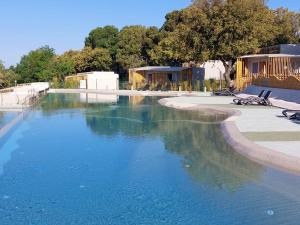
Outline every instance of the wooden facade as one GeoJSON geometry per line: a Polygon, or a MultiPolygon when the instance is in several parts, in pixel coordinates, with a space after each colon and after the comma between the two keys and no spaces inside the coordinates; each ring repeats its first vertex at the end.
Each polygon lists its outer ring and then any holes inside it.
{"type": "Polygon", "coordinates": [[[190,86],[192,82],[192,75],[193,73],[192,68],[178,67],[140,67],[142,68],[137,68],[129,69],[129,82],[132,88],[133,89],[137,89],[142,88],[146,85],[164,85],[168,83],[176,83],[178,84],[182,82],[186,82],[190,86]]]}
{"type": "Polygon", "coordinates": [[[252,84],[262,86],[281,88],[290,89],[300,89],[300,55],[266,54],[268,55],[253,55],[241,57],[237,59],[236,87],[241,90],[252,84]]]}

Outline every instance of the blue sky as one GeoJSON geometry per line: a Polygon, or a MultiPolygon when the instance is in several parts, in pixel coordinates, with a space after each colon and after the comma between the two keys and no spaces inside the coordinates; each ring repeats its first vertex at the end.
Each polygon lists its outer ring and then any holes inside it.
{"type": "MultiPolygon", "coordinates": [[[[5,62],[6,66],[17,63],[23,55],[34,49],[47,44],[55,49],[57,53],[61,53],[69,49],[79,49],[83,47],[84,40],[90,30],[98,26],[102,26],[112,24],[120,28],[126,25],[142,24],[148,26],[152,25],[161,26],[164,21],[164,17],[166,13],[176,9],[184,8],[190,4],[191,0],[153,0],[149,1],[143,0],[25,0],[6,0],[1,2],[0,25],[1,29],[0,38],[0,59],[5,62]]],[[[287,7],[292,10],[300,10],[298,0],[269,0],[270,7],[275,8],[281,6],[287,7]]]]}

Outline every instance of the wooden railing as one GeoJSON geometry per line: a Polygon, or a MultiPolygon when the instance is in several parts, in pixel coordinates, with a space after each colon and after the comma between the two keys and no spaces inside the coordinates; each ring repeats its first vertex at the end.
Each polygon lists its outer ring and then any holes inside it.
{"type": "Polygon", "coordinates": [[[273,74],[271,75],[263,73],[251,73],[243,74],[242,77],[244,79],[249,79],[262,77],[263,78],[267,78],[271,76],[273,76],[279,79],[279,80],[283,80],[288,78],[289,77],[295,77],[299,79],[300,79],[300,73],[296,73],[290,72],[292,73],[284,74],[273,74]]]}
{"type": "Polygon", "coordinates": [[[258,74],[260,73],[254,74],[249,73],[247,74],[242,76],[242,82],[243,86],[242,89],[243,89],[252,84],[261,86],[265,86],[278,88],[291,89],[299,89],[300,85],[300,75],[299,73],[286,75],[280,74],[279,74],[272,76],[265,76],[265,74],[258,74]]]}

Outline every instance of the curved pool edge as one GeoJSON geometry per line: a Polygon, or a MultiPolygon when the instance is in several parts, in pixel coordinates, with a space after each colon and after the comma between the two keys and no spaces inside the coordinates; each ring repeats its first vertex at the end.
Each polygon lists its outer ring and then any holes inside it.
{"type": "Polygon", "coordinates": [[[241,111],[237,109],[230,109],[222,107],[212,106],[203,104],[195,104],[174,102],[169,100],[171,98],[163,98],[158,101],[160,105],[167,107],[176,109],[181,110],[190,110],[194,111],[207,109],[222,112],[228,114],[228,118],[220,123],[222,132],[227,143],[232,146],[235,151],[247,158],[256,162],[276,168],[291,173],[295,174],[300,175],[300,158],[298,157],[292,156],[261,146],[246,138],[239,130],[235,122],[236,119],[241,115],[241,111]]]}

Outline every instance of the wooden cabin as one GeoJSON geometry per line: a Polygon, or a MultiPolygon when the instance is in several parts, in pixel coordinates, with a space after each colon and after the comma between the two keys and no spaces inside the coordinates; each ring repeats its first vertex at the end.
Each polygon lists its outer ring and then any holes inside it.
{"type": "Polygon", "coordinates": [[[237,58],[237,62],[236,83],[237,89],[241,90],[245,89],[250,84],[269,87],[291,89],[296,89],[300,90],[300,55],[280,54],[259,54],[255,55],[248,55],[237,58]]]}
{"type": "Polygon", "coordinates": [[[142,88],[146,85],[163,85],[167,83],[176,83],[185,82],[189,85],[191,85],[193,76],[193,68],[187,67],[166,67],[162,66],[154,67],[148,66],[150,67],[145,67],[135,68],[129,69],[129,82],[131,85],[132,89],[137,89],[142,88]]]}

